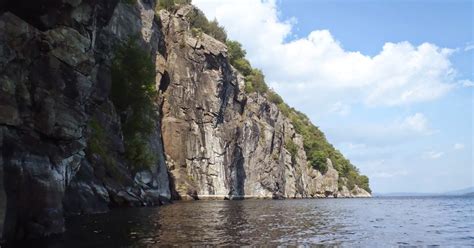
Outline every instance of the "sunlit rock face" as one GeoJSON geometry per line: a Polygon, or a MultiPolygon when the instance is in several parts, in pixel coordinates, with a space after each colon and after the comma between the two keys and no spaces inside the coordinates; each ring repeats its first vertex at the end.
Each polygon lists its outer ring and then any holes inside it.
{"type": "Polygon", "coordinates": [[[155,12],[155,1],[140,0],[132,4],[122,1],[40,0],[36,1],[16,0],[0,6],[0,200],[0,220],[6,211],[3,229],[4,239],[34,238],[64,232],[64,215],[106,212],[111,207],[156,205],[174,199],[200,198],[221,199],[239,199],[248,197],[269,198],[340,197],[371,196],[361,188],[338,190],[339,175],[328,159],[328,171],[323,175],[309,166],[304,152],[302,137],[296,133],[292,124],[275,105],[258,93],[246,94],[244,90],[244,77],[229,64],[226,45],[207,35],[193,36],[186,16],[193,6],[184,6],[171,13],[165,10],[155,12]],[[124,156],[124,144],[120,117],[111,99],[111,63],[116,45],[123,43],[134,36],[141,47],[150,54],[156,66],[157,121],[147,141],[157,161],[148,169],[132,170],[124,156]],[[89,142],[92,132],[90,124],[93,119],[104,131],[104,146],[107,151],[107,159],[90,151],[89,142]],[[298,148],[293,159],[285,147],[285,140],[292,140],[298,148]]]}
{"type": "MultiPolygon", "coordinates": [[[[168,166],[174,178],[177,192],[183,198],[243,198],[247,197],[268,198],[289,198],[337,196],[338,186],[338,172],[334,169],[330,160],[327,161],[329,169],[324,175],[309,167],[303,147],[302,137],[296,133],[289,119],[281,113],[276,105],[256,93],[248,94],[244,93],[244,77],[229,65],[226,46],[219,41],[205,34],[193,35],[186,17],[192,6],[184,6],[173,14],[166,11],[160,12],[166,44],[166,73],[169,80],[163,93],[162,124],[162,134],[168,166]],[[284,144],[287,139],[294,141],[298,148],[295,161],[292,161],[290,154],[285,148],[284,144]]],[[[353,195],[360,194],[354,191],[353,195]]]]}

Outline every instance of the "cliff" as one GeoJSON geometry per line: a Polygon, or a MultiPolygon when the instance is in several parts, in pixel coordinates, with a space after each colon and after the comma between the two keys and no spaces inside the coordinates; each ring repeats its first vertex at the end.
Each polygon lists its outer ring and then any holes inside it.
{"type": "Polygon", "coordinates": [[[227,45],[204,33],[194,34],[187,15],[196,9],[190,4],[157,11],[153,0],[128,1],[62,0],[29,2],[25,0],[15,0],[0,5],[0,179],[0,213],[6,212],[3,230],[4,239],[34,238],[64,231],[64,215],[104,212],[112,207],[157,205],[177,199],[198,198],[239,199],[248,197],[269,198],[338,197],[370,197],[369,193],[357,185],[349,185],[348,179],[342,177],[329,157],[325,160],[328,168],[323,174],[311,166],[304,148],[304,137],[294,128],[294,121],[282,112],[281,108],[269,100],[266,94],[244,92],[246,78],[229,63],[227,45]],[[138,60],[152,63],[152,82],[156,91],[153,95],[153,109],[143,120],[152,119],[150,128],[145,132],[140,132],[130,124],[139,108],[121,105],[114,93],[123,94],[126,89],[116,91],[117,81],[127,73],[127,67],[117,71],[117,63],[130,63],[136,60],[126,52],[139,48],[145,55],[137,51],[138,60]],[[137,44],[128,49],[125,44],[137,44]],[[2,192],[6,192],[6,199],[2,200],[2,192]]]}

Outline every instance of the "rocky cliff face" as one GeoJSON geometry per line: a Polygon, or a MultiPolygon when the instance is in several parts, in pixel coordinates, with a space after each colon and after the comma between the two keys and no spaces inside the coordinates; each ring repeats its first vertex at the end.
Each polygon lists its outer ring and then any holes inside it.
{"type": "Polygon", "coordinates": [[[167,57],[165,73],[170,83],[163,92],[162,125],[162,132],[167,162],[175,181],[176,188],[180,196],[236,198],[254,197],[265,198],[291,198],[336,196],[347,197],[359,195],[371,195],[366,192],[362,194],[345,191],[338,192],[338,174],[328,159],[329,170],[323,175],[318,171],[309,167],[303,147],[302,137],[296,133],[290,120],[281,113],[276,105],[257,93],[244,94],[244,79],[241,74],[231,67],[227,59],[227,49],[225,45],[204,33],[193,36],[187,17],[193,6],[184,6],[171,15],[165,11],[160,12],[166,44],[167,57]],[[293,160],[289,152],[285,147],[285,143],[291,139],[299,150],[293,160]]]}
{"type": "Polygon", "coordinates": [[[114,1],[77,0],[37,1],[15,0],[0,6],[0,178],[0,193],[6,191],[6,214],[3,233],[6,239],[34,238],[64,231],[64,215],[107,211],[110,207],[155,205],[172,199],[217,197],[222,198],[266,197],[270,198],[371,196],[358,186],[351,191],[345,188],[338,192],[338,174],[328,159],[329,170],[324,175],[309,167],[302,144],[302,137],[296,133],[290,121],[270,102],[261,95],[243,93],[244,78],[229,64],[225,45],[205,34],[194,36],[185,17],[192,6],[184,6],[171,13],[165,10],[155,13],[155,1],[145,0],[130,3],[114,1]],[[110,70],[115,45],[125,42],[132,36],[137,37],[141,47],[152,55],[156,68],[156,86],[159,91],[156,125],[148,141],[157,161],[149,168],[134,171],[124,157],[124,144],[120,118],[110,98],[111,81],[110,70]],[[91,151],[88,143],[93,132],[90,124],[93,119],[104,129],[104,145],[107,151],[107,158],[91,151]],[[285,147],[286,140],[292,140],[299,148],[293,159],[285,147]]]}

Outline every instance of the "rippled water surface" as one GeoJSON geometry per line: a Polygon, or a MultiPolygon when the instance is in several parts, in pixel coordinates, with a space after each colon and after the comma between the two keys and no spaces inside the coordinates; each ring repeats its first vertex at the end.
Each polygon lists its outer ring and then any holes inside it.
{"type": "Polygon", "coordinates": [[[279,245],[293,244],[304,245],[322,244],[327,245],[380,247],[387,246],[474,246],[474,219],[473,212],[474,198],[448,197],[386,197],[388,198],[353,199],[282,200],[208,201],[181,202],[157,208],[118,209],[107,214],[84,217],[76,217],[68,220],[68,231],[63,237],[47,241],[44,245],[51,247],[153,247],[161,245],[279,245]]]}

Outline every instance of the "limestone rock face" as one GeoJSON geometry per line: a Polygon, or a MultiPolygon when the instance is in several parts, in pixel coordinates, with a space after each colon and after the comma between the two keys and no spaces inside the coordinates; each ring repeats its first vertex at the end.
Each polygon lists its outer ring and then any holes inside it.
{"type": "Polygon", "coordinates": [[[9,239],[35,238],[64,231],[64,215],[106,212],[110,207],[155,205],[175,199],[215,198],[239,199],[248,197],[271,198],[340,197],[371,196],[356,185],[352,191],[344,187],[338,192],[339,175],[328,159],[328,171],[324,174],[311,168],[307,161],[302,138],[295,130],[290,120],[283,115],[276,106],[261,95],[244,93],[244,77],[229,64],[226,45],[205,34],[193,36],[186,16],[194,7],[187,5],[171,13],[165,10],[155,13],[155,0],[139,0],[132,4],[121,1],[76,0],[38,1],[15,0],[0,5],[0,198],[0,221],[6,211],[2,237],[9,239]],[[156,101],[158,109],[156,124],[147,141],[157,160],[150,168],[133,171],[125,158],[125,149],[120,117],[110,98],[111,82],[110,67],[116,45],[123,43],[134,36],[142,48],[150,54],[156,66],[156,86],[160,93],[156,101]],[[102,142],[107,155],[92,152],[89,143],[93,134],[92,121],[103,129],[104,135],[102,142]],[[289,139],[297,146],[297,153],[292,155],[285,147],[289,139]],[[2,197],[2,192],[6,192],[6,202],[2,197]]]}

